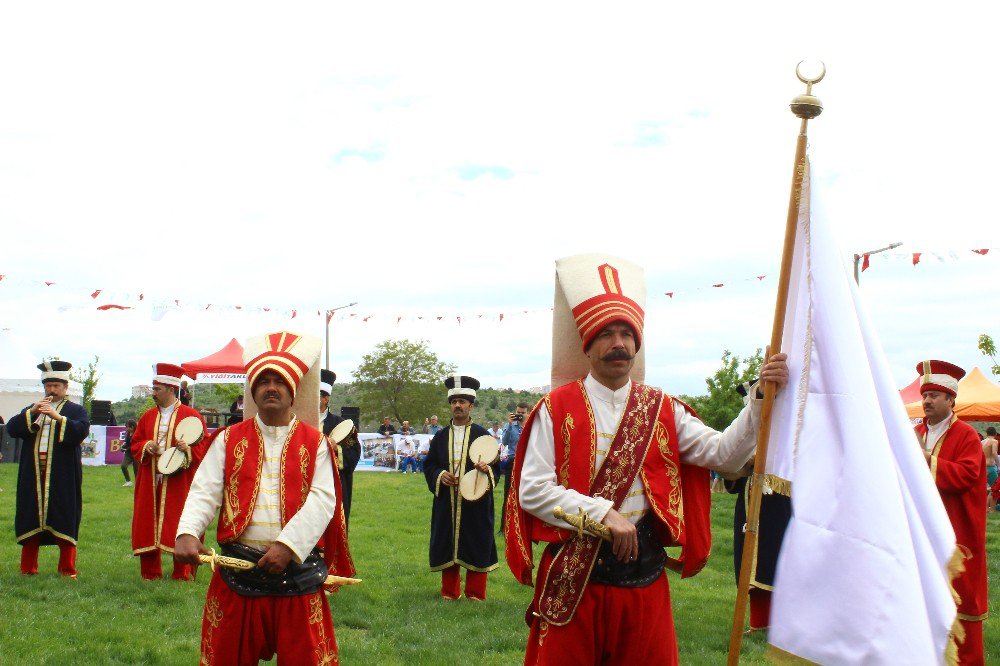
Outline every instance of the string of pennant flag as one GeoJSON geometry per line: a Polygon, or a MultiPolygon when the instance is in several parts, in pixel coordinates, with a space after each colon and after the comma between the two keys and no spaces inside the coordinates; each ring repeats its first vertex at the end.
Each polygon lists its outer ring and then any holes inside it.
{"type": "MultiPolygon", "coordinates": [[[[0,273],[0,289],[16,286],[58,291],[73,298],[74,303],[57,306],[59,311],[94,309],[100,312],[114,312],[148,309],[153,320],[158,321],[171,312],[180,311],[239,312],[263,314],[272,313],[289,319],[326,317],[327,324],[335,320],[368,323],[372,321],[401,323],[418,321],[433,322],[455,322],[459,324],[474,320],[493,320],[501,324],[505,319],[551,311],[552,308],[514,308],[477,313],[403,314],[336,312],[322,308],[274,308],[264,305],[241,305],[206,302],[197,303],[177,298],[149,298],[145,291],[119,291],[100,288],[83,290],[75,285],[64,285],[56,281],[32,279],[0,273]]],[[[943,262],[956,261],[971,256],[986,256],[993,248],[982,248],[964,252],[884,252],[876,254],[879,261],[904,259],[916,266],[928,260],[943,262]]],[[[710,283],[703,286],[662,292],[670,300],[681,294],[734,287],[744,283],[764,283],[768,277],[765,273],[749,277],[710,283]]],[[[873,252],[858,256],[862,272],[870,268],[873,252]]]]}

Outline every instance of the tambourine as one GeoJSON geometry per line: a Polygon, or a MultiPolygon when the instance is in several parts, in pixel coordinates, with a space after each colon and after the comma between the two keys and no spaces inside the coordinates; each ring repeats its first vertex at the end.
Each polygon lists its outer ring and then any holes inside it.
{"type": "Polygon", "coordinates": [[[491,465],[499,458],[499,448],[497,440],[493,437],[489,435],[482,435],[474,440],[470,445],[468,451],[469,460],[474,464],[481,462],[491,465]]]}
{"type": "MultiPolygon", "coordinates": [[[[188,456],[177,447],[168,447],[157,459],[157,471],[164,475],[172,475],[188,467],[188,456]]],[[[174,440],[183,440],[189,447],[198,443],[204,435],[204,428],[198,417],[190,416],[181,420],[174,428],[174,440]]]]}
{"type": "Polygon", "coordinates": [[[474,468],[467,472],[461,477],[459,485],[459,490],[463,499],[467,501],[476,501],[481,499],[486,495],[490,488],[490,484],[489,475],[474,468]]]}
{"type": "Polygon", "coordinates": [[[350,419],[345,419],[334,427],[330,433],[329,438],[335,444],[340,444],[350,436],[355,430],[354,422],[350,419]]]}

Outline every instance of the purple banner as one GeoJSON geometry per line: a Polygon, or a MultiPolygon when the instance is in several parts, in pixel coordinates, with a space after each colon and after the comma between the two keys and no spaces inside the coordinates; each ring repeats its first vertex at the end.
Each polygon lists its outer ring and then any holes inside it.
{"type": "Polygon", "coordinates": [[[124,436],[126,429],[122,426],[107,426],[106,431],[105,464],[109,464],[120,465],[123,459],[124,454],[122,449],[124,436]]]}

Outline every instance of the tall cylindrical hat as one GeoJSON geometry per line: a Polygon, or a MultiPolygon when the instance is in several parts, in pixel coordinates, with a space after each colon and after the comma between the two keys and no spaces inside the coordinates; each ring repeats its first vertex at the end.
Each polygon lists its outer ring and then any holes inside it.
{"type": "Polygon", "coordinates": [[[320,356],[323,344],[321,338],[287,331],[280,331],[250,338],[245,344],[243,357],[247,376],[245,390],[244,419],[250,419],[257,415],[258,409],[253,399],[253,386],[264,371],[271,370],[282,376],[293,392],[292,410],[300,422],[319,428],[320,356]]]}
{"type": "Polygon", "coordinates": [[[644,271],[641,267],[626,260],[608,255],[595,253],[570,256],[556,261],[555,291],[553,313],[552,389],[586,376],[591,368],[584,350],[602,329],[613,323],[625,323],[634,329],[637,348],[636,358],[630,376],[634,382],[644,381],[645,361],[643,342],[644,311],[646,294],[644,271]]]}

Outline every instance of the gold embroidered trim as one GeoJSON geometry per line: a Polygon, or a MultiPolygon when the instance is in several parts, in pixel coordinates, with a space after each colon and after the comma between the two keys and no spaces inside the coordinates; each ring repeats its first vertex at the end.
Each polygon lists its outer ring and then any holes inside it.
{"type": "Polygon", "coordinates": [[[238,486],[238,476],[244,462],[247,449],[249,446],[249,442],[245,437],[233,447],[233,453],[235,461],[229,478],[227,482],[224,498],[225,511],[224,520],[231,526],[235,528],[235,522],[240,513],[241,508],[237,492],[238,486]]]}

